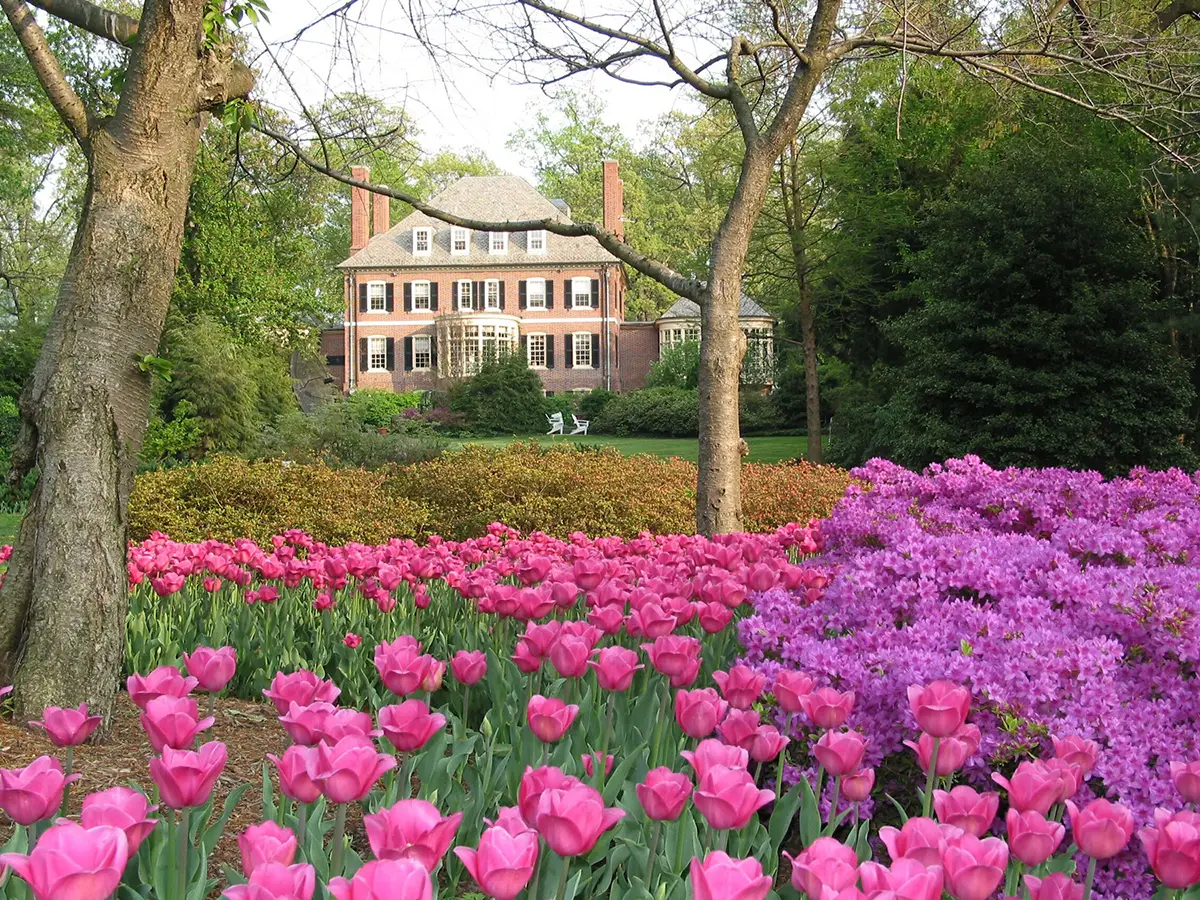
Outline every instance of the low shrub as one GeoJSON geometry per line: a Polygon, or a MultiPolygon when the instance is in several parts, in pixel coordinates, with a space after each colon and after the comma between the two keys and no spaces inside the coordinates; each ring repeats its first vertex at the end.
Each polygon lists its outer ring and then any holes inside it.
{"type": "Polygon", "coordinates": [[[587,420],[595,420],[599,418],[602,412],[611,401],[618,396],[615,392],[602,388],[597,388],[580,398],[578,406],[580,418],[587,420]]]}
{"type": "Polygon", "coordinates": [[[345,401],[353,417],[363,425],[378,429],[390,427],[395,418],[404,414],[407,410],[420,408],[424,391],[414,391],[399,393],[374,389],[359,389],[350,395],[345,401]]]}
{"type": "Polygon", "coordinates": [[[699,400],[697,391],[668,387],[646,389],[612,397],[603,407],[592,428],[598,433],[625,436],[693,437],[698,434],[699,420],[699,400]]]}
{"type": "Polygon", "coordinates": [[[528,366],[523,355],[512,353],[483,364],[478,373],[456,385],[450,390],[449,405],[451,410],[464,416],[467,428],[479,435],[535,434],[545,431],[544,399],[540,379],[528,366]]]}
{"type": "Polygon", "coordinates": [[[789,521],[804,523],[810,518],[823,517],[829,514],[836,502],[844,495],[852,480],[846,470],[827,465],[814,465],[802,459],[789,463],[768,464],[762,463],[744,463],[742,471],[743,527],[747,532],[762,532],[772,530],[789,521]]]}
{"type": "MultiPolygon", "coordinates": [[[[391,418],[385,427],[363,424],[348,401],[336,400],[320,406],[311,413],[296,412],[283,417],[275,427],[266,431],[260,438],[255,455],[301,463],[321,463],[331,467],[352,466],[372,469],[433,458],[444,449],[446,443],[435,438],[433,427],[418,415],[408,417],[402,414],[391,418]]],[[[403,412],[417,412],[411,408],[403,412]]]]}
{"type": "Polygon", "coordinates": [[[251,539],[268,543],[272,536],[292,528],[302,528],[328,543],[358,542],[379,543],[397,536],[415,536],[425,532],[427,515],[419,505],[389,492],[385,474],[361,469],[334,469],[321,464],[298,465],[272,460],[249,461],[233,456],[216,456],[206,462],[138,475],[129,504],[131,538],[138,541],[158,531],[183,541],[251,539]]]}

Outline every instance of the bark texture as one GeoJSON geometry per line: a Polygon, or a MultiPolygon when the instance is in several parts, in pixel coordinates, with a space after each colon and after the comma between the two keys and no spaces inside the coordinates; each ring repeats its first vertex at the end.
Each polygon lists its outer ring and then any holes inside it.
{"type": "Polygon", "coordinates": [[[108,121],[93,124],[80,140],[88,161],[88,187],[74,245],[44,347],[21,403],[23,430],[14,461],[14,475],[35,465],[41,474],[21,527],[0,596],[0,684],[14,682],[18,716],[34,717],[46,706],[86,703],[108,723],[123,660],[127,588],[127,502],[147,421],[150,381],[140,362],[157,350],[172,290],[195,161],[206,109],[224,100],[232,61],[205,47],[202,21],[206,0],[159,0],[145,4],[117,113],[108,121]]]}

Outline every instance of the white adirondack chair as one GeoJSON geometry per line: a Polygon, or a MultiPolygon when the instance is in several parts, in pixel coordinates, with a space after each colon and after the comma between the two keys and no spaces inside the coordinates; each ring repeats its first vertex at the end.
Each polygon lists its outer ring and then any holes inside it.
{"type": "Polygon", "coordinates": [[[546,434],[551,435],[557,434],[564,435],[564,419],[562,413],[557,413],[549,414],[546,417],[550,426],[550,431],[546,434]]]}
{"type": "Polygon", "coordinates": [[[590,420],[582,420],[572,414],[572,418],[574,429],[571,433],[573,435],[580,434],[587,435],[590,424],[590,420]]]}

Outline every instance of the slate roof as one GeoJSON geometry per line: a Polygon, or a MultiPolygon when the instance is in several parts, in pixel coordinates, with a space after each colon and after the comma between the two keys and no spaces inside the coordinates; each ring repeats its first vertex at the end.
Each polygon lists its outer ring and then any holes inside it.
{"type": "MultiPolygon", "coordinates": [[[[700,310],[695,301],[685,298],[680,298],[664,313],[660,316],[658,320],[673,319],[700,319],[700,310]]],[[[738,314],[740,318],[758,318],[774,320],[774,316],[751,298],[744,292],[741,297],[738,314]]]]}
{"type": "MultiPolygon", "coordinates": [[[[527,236],[524,232],[510,233],[507,253],[494,255],[489,252],[489,232],[472,232],[470,254],[453,256],[450,252],[451,227],[421,212],[413,212],[385,233],[371,238],[367,246],[340,264],[338,268],[406,268],[529,265],[564,265],[613,263],[618,261],[591,237],[567,237],[546,233],[547,253],[531,254],[526,251],[527,236]],[[433,228],[433,244],[430,256],[414,256],[412,252],[413,228],[427,226],[433,228]]],[[[465,176],[431,199],[430,204],[463,217],[497,222],[546,219],[564,222],[572,221],[562,211],[525,180],[516,176],[465,176]]]]}

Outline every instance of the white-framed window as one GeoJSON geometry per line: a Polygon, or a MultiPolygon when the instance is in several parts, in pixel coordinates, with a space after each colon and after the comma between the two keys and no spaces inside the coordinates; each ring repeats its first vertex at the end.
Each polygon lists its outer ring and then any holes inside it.
{"type": "Polygon", "coordinates": [[[500,293],[500,282],[496,279],[489,279],[484,282],[484,309],[496,311],[501,310],[500,293]]]}
{"type": "Polygon", "coordinates": [[[428,227],[417,227],[413,229],[413,254],[417,256],[427,256],[431,254],[432,236],[432,229],[428,227]]]}
{"type": "Polygon", "coordinates": [[[412,339],[412,364],[414,370],[427,370],[431,368],[432,362],[432,339],[430,335],[415,335],[412,339]]]}
{"type": "Polygon", "coordinates": [[[529,368],[545,369],[547,362],[547,334],[529,334],[526,339],[527,353],[527,361],[529,368]]]}
{"type": "Polygon", "coordinates": [[[457,226],[452,226],[451,231],[451,251],[452,255],[467,255],[470,251],[471,234],[469,229],[457,226]]]}
{"type": "Polygon", "coordinates": [[[430,310],[431,306],[431,283],[428,281],[416,281],[412,283],[412,308],[414,311],[421,310],[430,310]]]}
{"type": "Polygon", "coordinates": [[[368,337],[368,370],[372,372],[380,372],[387,371],[387,339],[384,337],[368,337]]]}
{"type": "Polygon", "coordinates": [[[678,346],[686,342],[699,342],[701,334],[700,326],[696,323],[686,323],[688,324],[665,327],[660,333],[660,342],[662,349],[670,349],[678,346]]]}
{"type": "Polygon", "coordinates": [[[543,230],[536,230],[527,232],[527,252],[531,254],[545,254],[547,251],[547,245],[546,232],[543,230]]]}
{"type": "Polygon", "coordinates": [[[589,308],[592,306],[592,279],[585,277],[576,277],[571,279],[572,309],[589,308]]]}
{"type": "Polygon", "coordinates": [[[457,308],[461,311],[470,311],[473,307],[473,283],[469,280],[461,280],[456,282],[457,308]]]}
{"type": "Polygon", "coordinates": [[[490,232],[489,249],[491,254],[501,255],[507,253],[508,239],[508,232],[490,232]]]}
{"type": "Polygon", "coordinates": [[[685,328],[684,335],[685,342],[698,342],[700,339],[700,326],[697,324],[690,324],[685,328]]]}
{"type": "Polygon", "coordinates": [[[368,282],[368,312],[386,312],[386,283],[381,281],[368,282]]]}
{"type": "Polygon", "coordinates": [[[532,278],[527,280],[526,285],[526,308],[533,310],[542,310],[546,309],[546,280],[543,278],[532,278]]]}
{"type": "Polygon", "coordinates": [[[592,334],[587,332],[573,334],[573,364],[575,368],[592,368],[592,334]]]}

